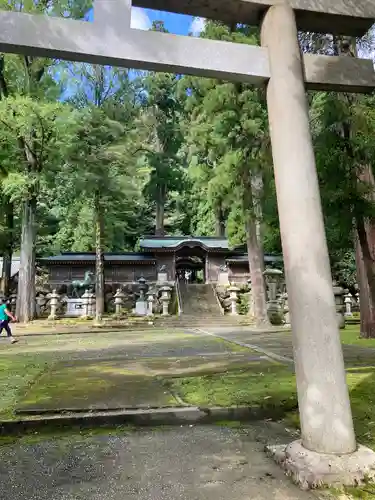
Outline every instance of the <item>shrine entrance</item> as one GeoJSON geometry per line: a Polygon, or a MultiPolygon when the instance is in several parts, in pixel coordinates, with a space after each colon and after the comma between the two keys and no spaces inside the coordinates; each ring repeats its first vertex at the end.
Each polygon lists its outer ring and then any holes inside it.
{"type": "Polygon", "coordinates": [[[199,246],[189,247],[191,246],[184,246],[176,252],[175,259],[175,263],[176,277],[181,281],[188,283],[202,284],[206,283],[207,278],[206,273],[206,263],[207,261],[206,256],[207,252],[199,246]]]}

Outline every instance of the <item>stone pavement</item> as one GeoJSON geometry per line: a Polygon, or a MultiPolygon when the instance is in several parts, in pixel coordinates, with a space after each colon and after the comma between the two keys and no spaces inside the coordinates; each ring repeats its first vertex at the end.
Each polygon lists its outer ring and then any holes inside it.
{"type": "MultiPolygon", "coordinates": [[[[283,357],[293,361],[293,356],[292,335],[290,331],[282,331],[260,332],[247,327],[226,327],[222,328],[208,328],[201,331],[205,332],[222,339],[242,345],[252,346],[259,349],[259,352],[272,353],[279,357],[283,357]]],[[[344,358],[346,367],[350,367],[375,365],[375,348],[363,347],[355,345],[343,345],[344,358]]]]}
{"type": "Polygon", "coordinates": [[[48,412],[162,408],[178,407],[185,404],[166,382],[169,377],[221,373],[253,365],[263,365],[272,363],[268,358],[215,337],[190,330],[185,331],[165,330],[126,332],[103,332],[96,330],[91,335],[41,336],[21,338],[18,344],[11,346],[5,338],[0,338],[0,356],[24,356],[45,364],[43,370],[16,403],[16,411],[23,414],[31,414],[48,412]]]}
{"type": "Polygon", "coordinates": [[[102,411],[128,409],[168,408],[186,406],[179,396],[166,383],[166,379],[170,377],[220,373],[250,366],[251,363],[261,363],[263,367],[269,361],[259,356],[237,353],[203,356],[177,358],[140,358],[133,360],[126,359],[61,361],[56,363],[37,379],[17,405],[17,413],[36,413],[70,411],[102,411]]]}
{"type": "Polygon", "coordinates": [[[236,350],[236,346],[216,339],[206,334],[199,333],[188,329],[157,329],[150,331],[103,331],[93,329],[91,334],[34,336],[20,337],[17,344],[10,346],[5,336],[0,337],[0,355],[15,354],[38,354],[53,355],[57,358],[72,360],[93,359],[137,359],[141,357],[174,357],[229,354],[236,350]]]}
{"type": "MultiPolygon", "coordinates": [[[[267,369],[272,360],[263,353],[281,356],[292,362],[292,339],[289,331],[255,332],[246,327],[217,328],[205,332],[192,329],[124,332],[94,330],[92,334],[21,338],[19,343],[11,346],[4,337],[0,339],[0,356],[15,355],[36,356],[45,360],[48,367],[18,402],[16,406],[18,412],[29,414],[69,410],[73,411],[160,408],[178,407],[185,404],[180,395],[174,393],[166,379],[177,376],[188,376],[222,373],[252,366],[262,371],[260,364],[267,369]],[[255,347],[254,351],[239,347],[238,343],[255,347]]],[[[358,366],[375,365],[375,349],[352,346],[344,346],[346,366],[358,366]]]]}
{"type": "Polygon", "coordinates": [[[93,436],[72,435],[38,442],[8,445],[0,447],[0,499],[5,500],[215,500],[315,500],[322,497],[318,492],[302,492],[285,477],[281,469],[263,453],[264,442],[271,433],[261,424],[240,429],[232,429],[216,426],[165,428],[154,430],[120,432],[93,436]]]}

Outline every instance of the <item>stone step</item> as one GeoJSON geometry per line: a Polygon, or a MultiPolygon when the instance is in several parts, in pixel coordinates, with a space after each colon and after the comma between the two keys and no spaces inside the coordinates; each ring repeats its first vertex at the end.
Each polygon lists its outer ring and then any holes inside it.
{"type": "Polygon", "coordinates": [[[237,326],[245,323],[247,324],[251,324],[251,321],[247,321],[247,318],[244,316],[234,317],[226,316],[212,317],[210,316],[204,317],[186,316],[184,315],[180,317],[158,318],[155,322],[156,326],[175,327],[193,327],[216,326],[237,326]]]}
{"type": "Polygon", "coordinates": [[[181,299],[184,316],[186,315],[197,318],[201,321],[207,318],[220,317],[221,313],[214,291],[211,285],[201,284],[181,284],[180,288],[181,292],[181,299]]]}

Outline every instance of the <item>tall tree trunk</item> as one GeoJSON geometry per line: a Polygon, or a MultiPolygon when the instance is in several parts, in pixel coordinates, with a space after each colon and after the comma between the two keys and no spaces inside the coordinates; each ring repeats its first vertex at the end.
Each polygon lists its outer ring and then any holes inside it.
{"type": "Polygon", "coordinates": [[[21,229],[21,244],[20,267],[18,283],[17,305],[16,314],[20,322],[26,323],[33,319],[35,315],[35,255],[36,233],[36,215],[37,201],[36,196],[31,196],[23,202],[22,222],[21,229]]]}
{"type": "Polygon", "coordinates": [[[220,238],[225,238],[225,219],[221,202],[218,202],[215,208],[215,235],[220,238]]]}
{"type": "Polygon", "coordinates": [[[262,273],[264,270],[264,261],[263,238],[263,214],[262,203],[263,191],[264,187],[262,174],[259,172],[251,176],[251,182],[252,194],[255,218],[256,230],[257,239],[260,250],[262,257],[262,273]]]}
{"type": "MultiPolygon", "coordinates": [[[[360,290],[361,330],[361,337],[366,338],[375,338],[375,219],[364,220],[362,216],[358,215],[355,220],[356,232],[356,253],[357,273],[360,290]]],[[[362,181],[373,187],[372,191],[368,195],[369,199],[375,202],[375,182],[371,166],[366,166],[361,171],[358,177],[362,181]]]]}
{"type": "Polygon", "coordinates": [[[361,337],[366,338],[375,338],[375,271],[374,267],[375,247],[375,225],[372,221],[364,222],[362,218],[357,218],[356,224],[357,228],[356,255],[357,271],[358,281],[360,289],[361,328],[361,337]]]}
{"type": "Polygon", "coordinates": [[[10,292],[11,273],[14,242],[14,207],[12,202],[8,199],[5,203],[4,207],[5,213],[5,223],[7,234],[7,240],[5,246],[3,258],[2,281],[2,288],[1,292],[6,296],[8,296],[10,292]]]}
{"type": "Polygon", "coordinates": [[[104,257],[102,248],[103,232],[103,217],[100,197],[100,193],[96,191],[95,198],[95,223],[96,257],[96,313],[95,320],[97,324],[101,323],[104,312],[104,294],[105,290],[104,269],[104,257]]]}
{"type": "Polygon", "coordinates": [[[253,184],[250,176],[250,172],[245,171],[243,177],[243,187],[244,191],[243,198],[243,207],[245,219],[245,226],[248,254],[251,282],[252,296],[255,320],[257,327],[266,327],[270,326],[267,311],[267,303],[266,286],[263,273],[264,267],[264,258],[261,244],[257,237],[256,210],[253,197],[253,184]]]}
{"type": "Polygon", "coordinates": [[[164,222],[165,214],[166,192],[165,186],[161,185],[163,186],[159,186],[159,191],[156,202],[156,210],[155,231],[155,235],[160,236],[165,236],[164,222]]]}
{"type": "Polygon", "coordinates": [[[375,338],[375,304],[372,300],[370,290],[368,276],[361,246],[358,236],[356,237],[356,255],[357,277],[360,289],[359,288],[360,298],[360,317],[361,321],[360,330],[360,336],[363,338],[375,338]]]}
{"type": "Polygon", "coordinates": [[[258,327],[265,327],[269,326],[266,297],[266,287],[263,272],[264,265],[263,262],[263,254],[257,238],[255,219],[249,214],[247,214],[245,223],[247,244],[251,282],[252,296],[255,320],[258,327]]]}
{"type": "MultiPolygon", "coordinates": [[[[2,282],[2,287],[1,291],[5,296],[9,296],[9,290],[11,278],[11,272],[13,251],[14,235],[14,207],[10,200],[6,198],[5,203],[5,225],[7,229],[7,240],[3,257],[2,282]]],[[[5,99],[9,97],[8,86],[4,74],[4,58],[3,54],[0,58],[0,99],[5,99]]],[[[5,172],[2,174],[7,175],[5,172]]]]}

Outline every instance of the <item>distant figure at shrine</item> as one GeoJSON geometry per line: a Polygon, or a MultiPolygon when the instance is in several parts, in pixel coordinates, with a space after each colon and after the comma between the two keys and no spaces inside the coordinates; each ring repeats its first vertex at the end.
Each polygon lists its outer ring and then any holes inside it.
{"type": "Polygon", "coordinates": [[[185,282],[188,284],[190,282],[192,273],[191,271],[185,271],[185,282]]]}

